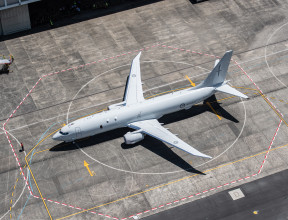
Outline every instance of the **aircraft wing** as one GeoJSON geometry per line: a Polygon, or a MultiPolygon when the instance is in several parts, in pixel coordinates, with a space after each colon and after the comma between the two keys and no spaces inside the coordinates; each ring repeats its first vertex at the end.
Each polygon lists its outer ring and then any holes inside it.
{"type": "Polygon", "coordinates": [[[126,89],[123,102],[126,102],[126,105],[129,105],[137,103],[144,101],[143,91],[142,86],[141,78],[140,65],[140,60],[141,52],[133,59],[132,63],[128,80],[126,85],[126,89]]]}
{"type": "Polygon", "coordinates": [[[169,144],[182,150],[193,155],[202,157],[211,158],[211,157],[200,152],[183,141],[163,127],[156,119],[150,119],[152,120],[147,120],[135,122],[128,124],[128,127],[138,130],[140,129],[140,132],[144,133],[159,140],[169,144]]]}

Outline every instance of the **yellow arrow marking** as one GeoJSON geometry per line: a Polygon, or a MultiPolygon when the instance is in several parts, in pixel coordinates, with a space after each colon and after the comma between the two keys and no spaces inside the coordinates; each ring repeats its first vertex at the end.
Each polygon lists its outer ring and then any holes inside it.
{"type": "Polygon", "coordinates": [[[95,175],[95,174],[94,170],[92,173],[90,170],[89,165],[84,159],[84,165],[87,169],[90,175],[91,176],[95,175]]]}
{"type": "Polygon", "coordinates": [[[189,79],[190,84],[194,87],[195,87],[195,83],[193,83],[193,81],[187,76],[189,75],[185,75],[185,76],[187,79],[188,81],[189,79]]]}
{"type": "Polygon", "coordinates": [[[223,120],[222,119],[216,111],[209,102],[206,102],[207,104],[211,109],[217,116],[219,119],[219,120],[223,120]]]}

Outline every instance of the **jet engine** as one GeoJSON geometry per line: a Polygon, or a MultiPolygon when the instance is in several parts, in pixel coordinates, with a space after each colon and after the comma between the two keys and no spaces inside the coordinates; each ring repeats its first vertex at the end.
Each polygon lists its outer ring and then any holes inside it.
{"type": "Polygon", "coordinates": [[[143,134],[139,132],[127,132],[124,136],[125,145],[126,144],[134,144],[144,139],[144,134],[143,134]]]}

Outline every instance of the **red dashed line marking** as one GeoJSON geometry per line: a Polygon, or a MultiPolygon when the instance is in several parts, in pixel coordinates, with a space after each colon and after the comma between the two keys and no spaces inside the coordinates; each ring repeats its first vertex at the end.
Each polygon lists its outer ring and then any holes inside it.
{"type": "MultiPolygon", "coordinates": [[[[82,65],[81,65],[56,72],[51,73],[43,75],[30,90],[23,99],[13,112],[9,117],[3,124],[3,129],[5,133],[11,148],[14,154],[14,156],[17,161],[22,174],[22,176],[28,188],[31,195],[36,198],[41,198],[33,194],[25,176],[22,168],[19,162],[19,160],[9,137],[8,133],[5,128],[6,125],[26,99],[31,93],[41,80],[47,76],[50,76],[62,72],[69,71],[75,69],[81,68],[88,65],[93,64],[118,57],[133,53],[132,51],[125,53],[112,57],[107,58],[82,65]]],[[[264,164],[267,158],[274,141],[275,137],[276,137],[282,122],[282,120],[280,120],[279,124],[275,133],[260,167],[258,173],[227,183],[196,194],[195,195],[196,196],[200,195],[209,191],[212,191],[228,185],[233,184],[240,181],[248,179],[252,177],[256,176],[261,173],[264,164]]],[[[181,51],[190,52],[196,54],[204,55],[206,56],[220,58],[220,57],[208,54],[204,54],[199,52],[192,51],[164,45],[157,44],[151,46],[151,48],[160,46],[164,48],[166,47],[172,49],[181,51]]],[[[235,60],[233,60],[235,63],[261,93],[264,97],[262,90],[256,85],[252,79],[235,60]]],[[[79,207],[76,207],[55,201],[49,199],[43,198],[45,200],[73,208],[86,211],[86,210],[79,207]]],[[[186,200],[188,198],[194,197],[194,194],[179,200],[175,200],[173,203],[171,202],[167,203],[166,202],[166,206],[186,200]]],[[[275,108],[277,112],[283,116],[282,114],[272,102],[265,96],[269,103],[275,108]]],[[[105,215],[99,212],[98,215],[108,217],[106,218],[120,219],[109,215],[105,215]]],[[[139,213],[135,215],[142,215],[140,214],[146,213],[152,210],[157,210],[156,206],[150,210],[148,210],[139,213]]],[[[142,51],[150,47],[145,47],[147,48],[133,51],[135,52],[142,51]]],[[[162,209],[165,205],[161,205],[157,207],[162,209]]],[[[94,214],[98,214],[93,211],[88,211],[94,214]]],[[[131,218],[135,216],[134,214],[128,217],[131,218]]],[[[122,220],[128,219],[126,218],[122,218],[122,220]]]]}

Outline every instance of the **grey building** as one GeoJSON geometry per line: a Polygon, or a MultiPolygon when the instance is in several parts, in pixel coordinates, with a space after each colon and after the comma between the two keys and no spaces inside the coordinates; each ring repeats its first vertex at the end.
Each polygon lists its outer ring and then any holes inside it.
{"type": "Polygon", "coordinates": [[[29,13],[28,4],[33,2],[40,1],[38,0],[0,0],[0,35],[6,35],[25,30],[31,29],[31,26],[29,13]]]}

